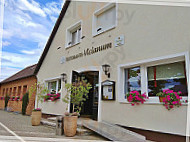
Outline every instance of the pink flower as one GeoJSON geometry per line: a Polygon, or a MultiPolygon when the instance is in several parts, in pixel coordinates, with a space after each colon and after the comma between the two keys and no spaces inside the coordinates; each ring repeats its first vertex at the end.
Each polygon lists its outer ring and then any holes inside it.
{"type": "Polygon", "coordinates": [[[165,92],[169,91],[169,89],[165,89],[164,88],[163,93],[167,93],[165,92]]]}
{"type": "Polygon", "coordinates": [[[171,103],[175,104],[174,105],[178,103],[179,102],[175,101],[171,103]]]}
{"type": "Polygon", "coordinates": [[[173,105],[169,105],[170,108],[173,108],[173,105]]]}
{"type": "Polygon", "coordinates": [[[163,102],[166,102],[166,98],[163,98],[163,102]]]}
{"type": "Polygon", "coordinates": [[[177,99],[180,99],[180,96],[179,95],[175,95],[177,99]]]}
{"type": "Polygon", "coordinates": [[[174,91],[173,90],[169,90],[168,93],[173,93],[174,91]]]}
{"type": "Polygon", "coordinates": [[[133,106],[136,104],[132,103],[130,104],[133,106]]]}
{"type": "Polygon", "coordinates": [[[169,95],[167,95],[167,100],[170,101],[171,100],[169,95]]]}

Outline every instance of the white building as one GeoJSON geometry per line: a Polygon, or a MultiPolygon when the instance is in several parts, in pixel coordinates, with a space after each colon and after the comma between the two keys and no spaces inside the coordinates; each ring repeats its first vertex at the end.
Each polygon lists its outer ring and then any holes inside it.
{"type": "MultiPolygon", "coordinates": [[[[79,77],[85,77],[93,86],[90,97],[83,107],[82,114],[90,116],[95,119],[121,125],[143,133],[148,137],[152,136],[154,140],[177,141],[182,141],[189,132],[187,117],[188,106],[185,102],[179,108],[175,108],[169,111],[159,102],[159,98],[155,94],[162,90],[169,88],[176,91],[182,91],[184,100],[188,100],[188,90],[190,89],[189,80],[189,72],[190,32],[189,28],[190,22],[190,4],[185,1],[176,1],[160,2],[144,0],[139,3],[136,1],[124,1],[127,3],[111,3],[103,2],[71,1],[67,0],[56,23],[37,66],[36,72],[39,81],[44,82],[48,85],[50,90],[53,89],[57,92],[61,91],[61,98],[65,95],[64,83],[61,79],[61,74],[65,73],[67,76],[67,82],[70,83],[79,77]],[[137,90],[146,93],[149,99],[146,103],[136,106],[131,106],[124,95],[131,90],[137,90]],[[106,80],[115,81],[115,100],[103,100],[101,90],[102,88],[101,83],[106,80]],[[105,64],[110,65],[110,79],[104,72],[101,67],[105,64]],[[153,137],[156,133],[159,137],[153,137]]],[[[61,99],[54,102],[45,102],[41,104],[42,109],[45,114],[63,115],[67,106],[61,99]]]]}

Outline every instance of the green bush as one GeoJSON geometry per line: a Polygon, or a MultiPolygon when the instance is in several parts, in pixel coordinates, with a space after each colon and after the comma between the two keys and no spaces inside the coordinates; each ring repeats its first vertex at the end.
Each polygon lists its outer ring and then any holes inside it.
{"type": "Polygon", "coordinates": [[[26,113],[27,106],[29,102],[29,93],[27,91],[26,95],[25,93],[22,99],[22,115],[25,115],[26,113]]]}
{"type": "Polygon", "coordinates": [[[5,101],[5,108],[3,109],[7,110],[8,100],[9,102],[10,96],[7,94],[4,99],[5,101]]]}

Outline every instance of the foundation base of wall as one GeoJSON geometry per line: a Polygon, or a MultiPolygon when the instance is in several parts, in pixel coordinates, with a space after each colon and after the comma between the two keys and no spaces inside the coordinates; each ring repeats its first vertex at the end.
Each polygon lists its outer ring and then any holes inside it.
{"type": "MultiPolygon", "coordinates": [[[[138,133],[146,137],[147,140],[162,142],[186,142],[186,137],[184,136],[170,134],[157,132],[147,130],[139,129],[131,127],[122,126],[122,127],[134,132],[138,133]]],[[[121,126],[120,124],[119,126],[121,126]]],[[[190,137],[189,138],[190,140],[190,137]]]]}

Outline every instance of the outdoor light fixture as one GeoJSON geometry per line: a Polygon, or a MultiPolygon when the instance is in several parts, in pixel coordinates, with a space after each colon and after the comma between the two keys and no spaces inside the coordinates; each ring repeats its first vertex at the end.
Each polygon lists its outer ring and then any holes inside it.
{"type": "Polygon", "coordinates": [[[61,74],[62,78],[62,81],[66,83],[67,81],[67,75],[68,74],[65,73],[61,74]]]}
{"type": "Polygon", "coordinates": [[[110,65],[106,64],[104,64],[103,66],[102,64],[103,71],[106,73],[104,74],[108,76],[108,78],[110,78],[110,74],[109,69],[110,71],[110,65]]]}

